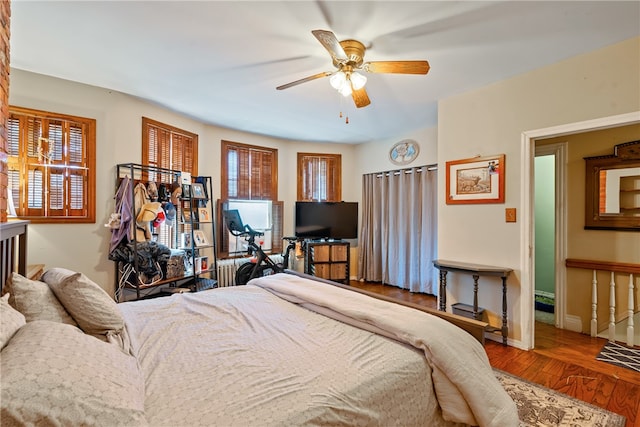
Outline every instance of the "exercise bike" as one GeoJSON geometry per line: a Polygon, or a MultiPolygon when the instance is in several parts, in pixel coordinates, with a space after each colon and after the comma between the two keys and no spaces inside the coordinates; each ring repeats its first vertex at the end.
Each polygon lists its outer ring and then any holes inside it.
{"type": "Polygon", "coordinates": [[[223,212],[224,219],[231,234],[238,237],[244,237],[248,244],[247,253],[251,255],[255,254],[255,258],[241,265],[236,272],[235,281],[235,285],[244,285],[252,279],[277,273],[283,272],[288,268],[289,262],[289,256],[291,251],[295,250],[296,242],[301,239],[297,237],[283,237],[288,243],[284,253],[282,263],[276,263],[263,251],[261,246],[255,242],[256,237],[264,236],[264,233],[254,230],[248,224],[243,224],[240,216],[238,210],[228,210],[223,212]]]}

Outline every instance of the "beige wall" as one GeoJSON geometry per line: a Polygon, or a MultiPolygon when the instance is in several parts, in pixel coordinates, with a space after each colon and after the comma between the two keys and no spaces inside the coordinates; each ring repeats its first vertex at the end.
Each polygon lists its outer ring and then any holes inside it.
{"type": "MultiPolygon", "coordinates": [[[[573,258],[630,263],[640,263],[640,233],[629,231],[599,230],[584,230],[585,206],[585,157],[613,154],[614,145],[631,141],[640,140],[640,124],[637,124],[546,139],[537,144],[567,143],[567,180],[568,184],[567,199],[567,258],[573,258]]],[[[592,270],[567,269],[567,314],[581,319],[583,333],[589,333],[591,313],[591,292],[592,270]]],[[[599,330],[605,329],[609,315],[608,303],[610,278],[608,273],[599,271],[598,308],[599,330]]],[[[628,275],[616,274],[618,304],[627,300],[628,275]]],[[[626,306],[617,312],[618,320],[626,315],[626,306]]],[[[635,301],[640,301],[640,289],[635,286],[635,301]]]]}
{"type": "MultiPolygon", "coordinates": [[[[524,207],[522,190],[523,176],[523,132],[632,112],[640,110],[640,38],[635,38],[594,52],[578,56],[544,68],[470,92],[442,100],[439,104],[438,145],[439,180],[444,183],[445,161],[484,155],[506,154],[506,196],[504,204],[468,205],[445,205],[445,187],[440,184],[439,199],[438,251],[441,258],[514,268],[514,274],[509,279],[508,294],[510,338],[517,344],[529,331],[524,329],[521,313],[521,289],[530,289],[531,284],[523,282],[522,272],[530,250],[523,245],[524,237],[519,223],[504,223],[505,207],[524,207]]],[[[493,323],[501,314],[500,283],[496,280],[482,279],[480,305],[488,309],[493,323]]],[[[469,277],[454,277],[450,279],[448,302],[471,301],[472,295],[469,277]]],[[[628,246],[622,251],[633,251],[628,246]]]]}
{"type": "Polygon", "coordinates": [[[359,201],[359,193],[348,184],[360,180],[356,169],[348,166],[356,163],[354,145],[307,143],[280,140],[206,125],[130,96],[112,91],[14,69],[11,74],[10,105],[18,106],[92,118],[97,120],[96,224],[31,224],[29,232],[28,263],[42,263],[49,267],[57,266],[83,272],[112,294],[114,287],[114,263],[108,260],[108,251],[110,231],[103,226],[114,207],[115,177],[115,164],[141,161],[141,117],[144,116],[199,134],[199,174],[213,176],[214,197],[218,198],[220,194],[220,143],[222,139],[277,148],[279,152],[278,190],[280,199],[285,202],[285,234],[293,234],[293,212],[296,195],[296,155],[297,151],[337,153],[342,154],[343,164],[344,200],[359,201]]]}

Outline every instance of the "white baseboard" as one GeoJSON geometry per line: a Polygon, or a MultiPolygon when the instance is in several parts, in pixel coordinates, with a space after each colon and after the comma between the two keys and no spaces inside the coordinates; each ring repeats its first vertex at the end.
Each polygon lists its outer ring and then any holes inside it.
{"type": "Polygon", "coordinates": [[[566,315],[564,321],[565,319],[565,329],[573,331],[582,333],[582,321],[580,317],[571,315],[566,315]]]}

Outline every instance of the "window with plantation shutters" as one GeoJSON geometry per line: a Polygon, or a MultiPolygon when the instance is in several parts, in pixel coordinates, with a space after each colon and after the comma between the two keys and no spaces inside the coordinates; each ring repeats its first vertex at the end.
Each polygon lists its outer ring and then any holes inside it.
{"type": "Polygon", "coordinates": [[[277,200],[277,149],[254,146],[226,141],[222,141],[222,199],[260,200],[277,200]]]}
{"type": "Polygon", "coordinates": [[[300,201],[341,201],[341,154],[298,153],[297,158],[297,169],[298,173],[297,186],[297,199],[300,201]]]}
{"type": "MultiPolygon", "coordinates": [[[[197,176],[198,135],[145,117],[142,120],[143,135],[142,144],[142,164],[162,168],[188,172],[193,176],[197,176]]],[[[157,182],[162,182],[163,175],[170,176],[162,173],[160,177],[151,176],[147,179],[157,182]]]]}
{"type": "MultiPolygon", "coordinates": [[[[198,170],[197,166],[198,140],[198,135],[148,118],[142,117],[143,136],[142,141],[142,164],[159,168],[188,172],[193,176],[197,176],[198,170]]],[[[173,224],[166,221],[155,230],[158,242],[170,246],[172,240],[171,229],[173,224]]],[[[173,175],[165,173],[158,173],[152,169],[145,171],[142,181],[152,181],[157,184],[169,184],[173,175]]]]}
{"type": "Polygon", "coordinates": [[[229,234],[225,227],[221,212],[227,209],[229,200],[268,200],[272,202],[271,252],[277,252],[282,250],[283,217],[283,202],[277,200],[277,182],[278,170],[277,166],[278,150],[269,148],[222,140],[221,145],[221,193],[222,199],[218,201],[218,243],[217,247],[218,257],[225,258],[229,256],[229,234]]]}
{"type": "Polygon", "coordinates": [[[8,186],[12,204],[19,218],[27,219],[35,223],[76,222],[95,222],[95,145],[96,121],[91,119],[10,106],[7,124],[8,174],[8,186]]]}

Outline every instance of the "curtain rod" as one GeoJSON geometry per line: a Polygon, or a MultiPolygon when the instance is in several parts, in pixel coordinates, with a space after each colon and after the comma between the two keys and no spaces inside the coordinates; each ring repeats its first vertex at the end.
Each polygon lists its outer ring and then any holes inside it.
{"type": "Polygon", "coordinates": [[[377,177],[388,176],[391,174],[398,175],[402,172],[407,173],[413,173],[414,169],[417,172],[422,172],[423,168],[425,168],[429,171],[438,170],[438,164],[432,164],[430,165],[426,165],[415,167],[403,169],[371,173],[372,174],[364,174],[367,175],[374,175],[377,177]]]}

